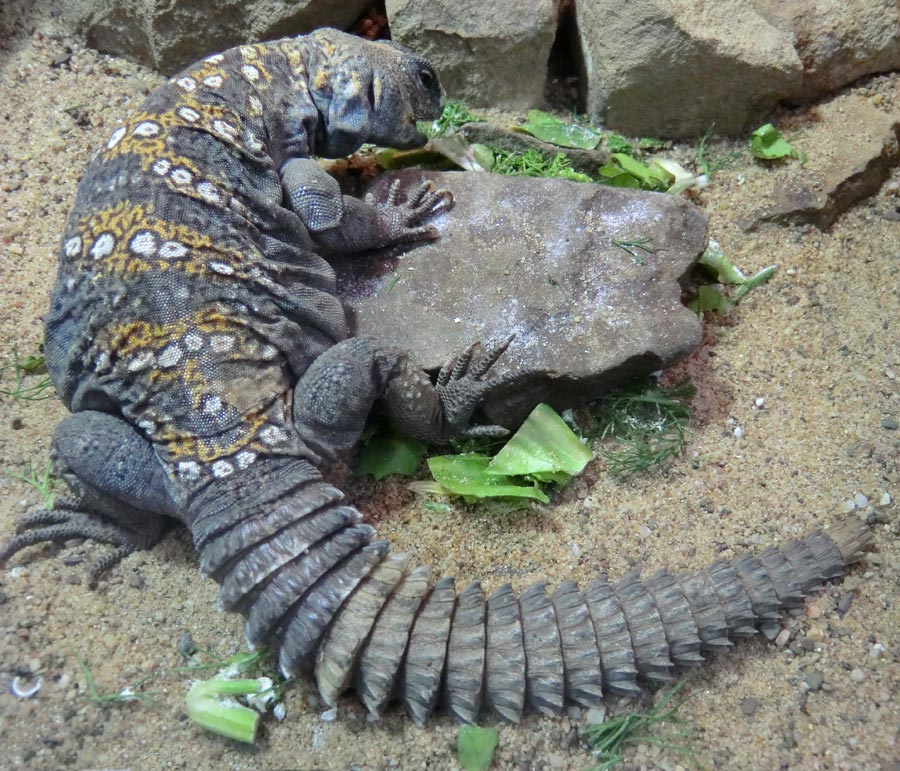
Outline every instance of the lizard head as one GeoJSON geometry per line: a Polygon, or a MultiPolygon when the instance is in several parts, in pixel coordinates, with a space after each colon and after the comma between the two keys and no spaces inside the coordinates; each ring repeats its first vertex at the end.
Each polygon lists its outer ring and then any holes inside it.
{"type": "Polygon", "coordinates": [[[330,29],[314,33],[327,57],[326,78],[310,83],[311,93],[324,122],[317,139],[315,152],[326,157],[342,157],[353,152],[366,142],[403,149],[421,146],[428,140],[417,128],[417,121],[430,121],[440,116],[443,106],[444,92],[434,68],[423,58],[392,41],[368,41],[330,29]]]}

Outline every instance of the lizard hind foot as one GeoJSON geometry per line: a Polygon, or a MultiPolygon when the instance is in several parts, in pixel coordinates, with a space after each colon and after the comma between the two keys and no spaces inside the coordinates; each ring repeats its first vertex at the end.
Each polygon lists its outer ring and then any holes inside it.
{"type": "Polygon", "coordinates": [[[49,542],[60,543],[79,538],[84,538],[112,545],[113,549],[105,553],[92,564],[88,572],[89,586],[95,587],[100,576],[132,552],[153,546],[161,537],[164,530],[162,518],[149,516],[142,531],[136,532],[101,515],[76,509],[74,499],[63,498],[53,508],[37,510],[23,515],[16,523],[16,535],[0,547],[0,564],[5,564],[17,553],[30,546],[49,542]]]}
{"type": "Polygon", "coordinates": [[[515,336],[511,335],[498,343],[489,346],[477,341],[459,354],[451,358],[438,373],[436,387],[443,406],[445,429],[449,437],[457,436],[480,437],[501,437],[510,433],[504,427],[496,425],[469,425],[472,414],[490,392],[519,378],[521,374],[514,372],[498,375],[491,375],[491,370],[507,349],[515,336]]]}

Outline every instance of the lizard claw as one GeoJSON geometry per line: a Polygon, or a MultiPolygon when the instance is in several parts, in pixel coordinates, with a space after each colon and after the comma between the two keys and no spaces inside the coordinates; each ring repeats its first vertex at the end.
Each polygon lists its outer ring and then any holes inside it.
{"type": "Polygon", "coordinates": [[[488,347],[479,342],[473,344],[447,362],[438,374],[436,386],[443,408],[445,433],[448,439],[457,436],[482,437],[498,437],[507,435],[509,430],[497,425],[469,425],[472,415],[477,407],[492,390],[519,377],[518,373],[490,377],[486,377],[494,365],[506,350],[515,336],[512,335],[499,343],[488,347]]]}

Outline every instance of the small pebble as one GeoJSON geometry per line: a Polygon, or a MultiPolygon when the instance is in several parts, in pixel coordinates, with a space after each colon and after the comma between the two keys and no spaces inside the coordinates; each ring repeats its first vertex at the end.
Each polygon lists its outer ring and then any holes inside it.
{"type": "Polygon", "coordinates": [[[585,718],[585,722],[590,725],[603,723],[606,718],[607,710],[605,706],[599,707],[592,707],[588,709],[585,718]]]}
{"type": "Polygon", "coordinates": [[[791,637],[791,633],[789,629],[782,629],[778,634],[775,639],[774,643],[777,648],[781,649],[785,648],[789,641],[791,637]]]}
{"type": "Polygon", "coordinates": [[[864,495],[860,493],[855,493],[854,500],[855,504],[858,509],[863,509],[869,504],[869,499],[864,495]]]}
{"type": "Polygon", "coordinates": [[[333,707],[320,713],[320,720],[324,722],[334,722],[337,717],[337,707],[333,707]]]}
{"type": "Polygon", "coordinates": [[[750,697],[742,700],[740,707],[741,711],[744,716],[749,718],[756,714],[759,708],[759,702],[756,698],[750,697]]]}
{"type": "Polygon", "coordinates": [[[877,660],[882,658],[886,650],[884,645],[880,643],[875,643],[870,650],[869,654],[869,658],[877,660]]]}
{"type": "Polygon", "coordinates": [[[855,683],[862,683],[865,679],[865,672],[858,668],[856,668],[850,671],[849,678],[855,683]]]}
{"type": "Polygon", "coordinates": [[[891,430],[896,430],[898,427],[898,423],[895,419],[891,418],[884,418],[881,422],[882,429],[891,430]]]}
{"type": "Polygon", "coordinates": [[[892,498],[889,492],[884,492],[879,500],[879,506],[887,506],[891,504],[892,498]]]}
{"type": "Polygon", "coordinates": [[[142,589],[145,587],[146,583],[142,575],[138,573],[131,573],[126,580],[127,585],[132,588],[137,589],[142,589]]]}
{"type": "Polygon", "coordinates": [[[741,438],[743,435],[743,431],[742,427],[738,426],[733,430],[733,435],[738,438],[741,438]]]}
{"type": "Polygon", "coordinates": [[[804,650],[810,652],[815,652],[817,648],[817,642],[813,639],[807,636],[800,640],[800,647],[804,650]]]}
{"type": "Polygon", "coordinates": [[[809,691],[817,691],[821,689],[824,682],[824,677],[821,672],[814,671],[806,674],[803,679],[804,683],[809,691]]]}
{"type": "Polygon", "coordinates": [[[840,616],[843,617],[849,610],[852,604],[855,595],[853,591],[850,591],[843,594],[840,598],[837,604],[837,609],[840,616]]]}
{"type": "Polygon", "coordinates": [[[190,656],[198,650],[189,631],[184,631],[179,636],[176,645],[177,652],[182,656],[186,658],[190,656]]]}

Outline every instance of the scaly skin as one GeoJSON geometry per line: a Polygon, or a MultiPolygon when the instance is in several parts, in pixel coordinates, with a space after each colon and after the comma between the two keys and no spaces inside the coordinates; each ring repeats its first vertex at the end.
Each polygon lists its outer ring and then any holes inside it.
{"type": "Polygon", "coordinates": [[[250,643],[275,642],[284,674],[312,668],[327,703],[352,685],[373,714],[397,697],[419,723],[439,704],[468,722],[487,704],[505,719],[517,721],[526,707],[556,713],[566,701],[595,705],[606,691],[633,693],[641,682],[668,680],[676,667],[697,665],[701,651],[727,646],[731,637],[773,630],[780,612],[857,558],[869,535],[848,522],[831,537],[815,533],[787,548],[681,576],[627,577],[613,586],[601,576],[582,591],[568,581],[551,594],[539,583],[517,597],[507,585],[487,598],[477,581],[457,595],[454,584],[394,553],[320,475],[316,465],[353,447],[377,399],[405,432],[437,444],[462,434],[497,433],[498,427],[469,425],[472,414],[488,391],[504,381],[490,373],[509,341],[488,349],[476,344],[447,364],[434,384],[404,353],[363,338],[349,338],[332,269],[315,249],[347,252],[435,236],[427,221],[450,206],[449,194],[424,187],[403,197],[395,186],[383,201],[349,199],[309,155],[341,156],[368,142],[411,148],[425,141],[414,122],[438,117],[444,94],[428,63],[390,43],[368,43],[329,29],[309,36],[232,49],[194,65],[152,93],[137,113],[115,130],[87,168],[62,242],[58,277],[46,326],[46,366],[71,414],[54,433],[54,458],[73,495],[22,519],[19,534],[0,549],[0,563],[33,543],[87,536],[114,546],[92,569],[92,579],[131,551],[155,545],[173,519],[190,528],[203,572],[220,582],[220,606],[244,613],[250,643]]]}

